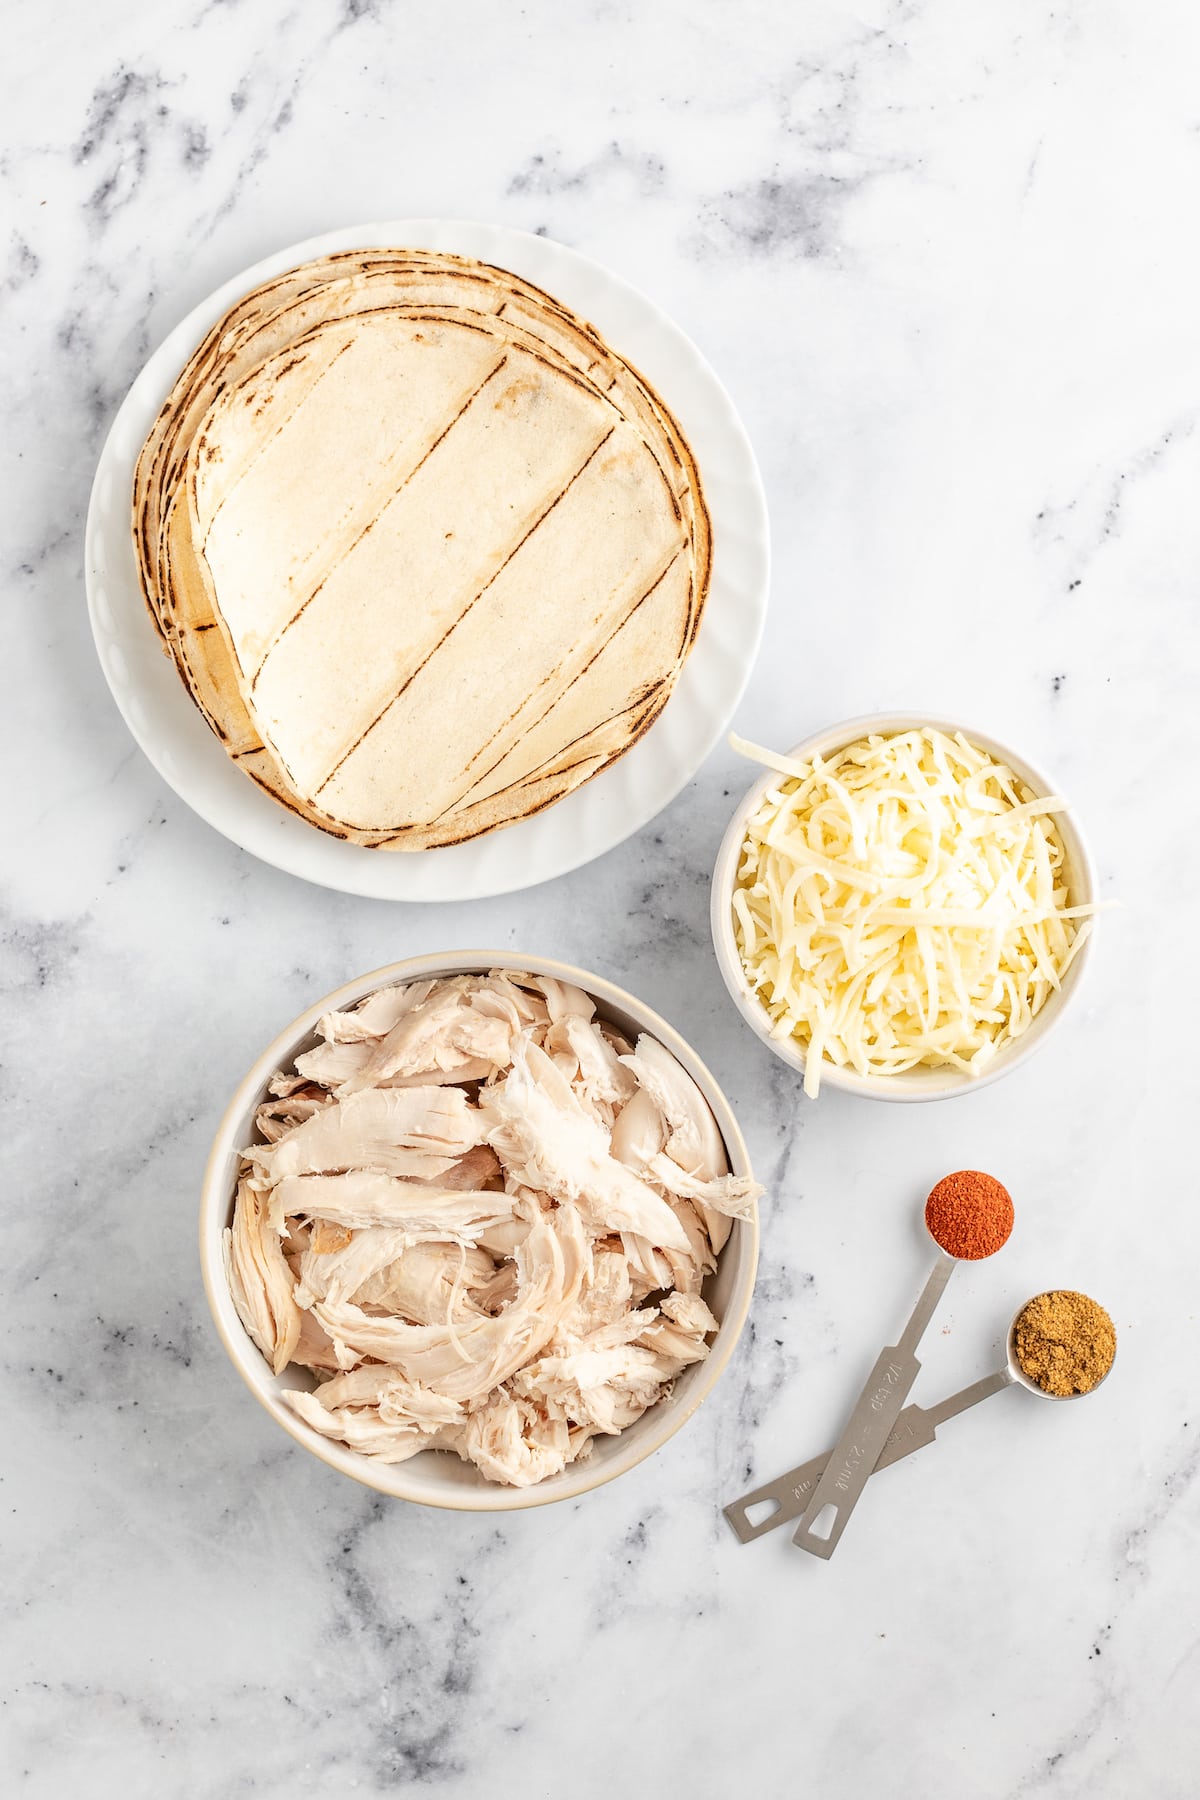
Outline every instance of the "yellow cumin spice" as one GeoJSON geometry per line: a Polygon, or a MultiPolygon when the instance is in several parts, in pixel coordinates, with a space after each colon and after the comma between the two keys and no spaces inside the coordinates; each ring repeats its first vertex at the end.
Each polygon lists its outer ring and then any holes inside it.
{"type": "Polygon", "coordinates": [[[1017,1319],[1014,1334],[1015,1355],[1022,1371],[1048,1394],[1062,1397],[1087,1393],[1101,1381],[1111,1368],[1116,1353],[1116,1334],[1109,1314],[1087,1295],[1066,1289],[1042,1294],[1029,1301],[1017,1319]]]}

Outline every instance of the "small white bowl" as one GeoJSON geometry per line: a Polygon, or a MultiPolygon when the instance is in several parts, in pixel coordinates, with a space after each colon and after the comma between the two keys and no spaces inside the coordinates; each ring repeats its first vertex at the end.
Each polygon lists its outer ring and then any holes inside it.
{"type": "MultiPolygon", "coordinates": [[[[1026,1032],[1000,1050],[985,1073],[975,1078],[957,1070],[921,1067],[893,1075],[866,1076],[823,1059],[820,1084],[865,1097],[895,1102],[929,1101],[977,1091],[1012,1071],[1040,1048],[1079,990],[1095,938],[1095,926],[1069,967],[1060,990],[1051,995],[1026,1032]]],[[[765,770],[735,810],[718,852],[711,889],[711,927],[716,956],[727,989],[748,1024],[773,1053],[802,1075],[806,1054],[796,1039],[772,1036],[770,1016],[750,986],[741,961],[734,930],[732,900],[747,821],[772,785],[787,777],[765,770]]],[[[1037,796],[1060,791],[1037,767],[985,732],[928,714],[875,714],[842,722],[810,737],[787,753],[796,760],[828,755],[872,734],[887,735],[927,727],[952,735],[960,731],[967,740],[1008,766],[1037,796]]],[[[1071,904],[1091,904],[1096,898],[1096,879],[1090,855],[1077,823],[1067,810],[1054,814],[1054,823],[1063,845],[1071,904]]]]}
{"type": "Polygon", "coordinates": [[[310,1006],[274,1039],[242,1080],[218,1127],[204,1178],[200,1212],[200,1258],[206,1294],[217,1332],[237,1371],[274,1420],[300,1444],[336,1470],[389,1496],[462,1511],[491,1512],[528,1508],[577,1497],[627,1472],[664,1444],[692,1416],[726,1367],[744,1325],[753,1289],[758,1255],[758,1221],[735,1221],[717,1269],[705,1284],[704,1296],[720,1323],[707,1359],[684,1370],[670,1393],[618,1436],[596,1438],[589,1458],[529,1489],[513,1489],[488,1482],[477,1469],[451,1453],[426,1451],[398,1465],[385,1465],[313,1431],[280,1398],[285,1389],[312,1384],[306,1372],[293,1367],[276,1377],[242,1326],[230,1294],[223,1260],[222,1233],[231,1220],[240,1149],[252,1140],[254,1111],[265,1095],[270,1078],[316,1042],[316,1025],[325,1012],[349,1008],[380,987],[438,976],[505,968],[545,975],[580,986],[596,1001],[598,1012],[632,1038],[645,1031],[660,1041],[693,1077],[714,1112],[734,1174],[750,1175],[749,1155],[732,1110],[710,1072],[681,1037],[649,1007],[611,983],[569,965],[507,951],[476,951],[421,956],[390,965],[349,983],[310,1006]]]}

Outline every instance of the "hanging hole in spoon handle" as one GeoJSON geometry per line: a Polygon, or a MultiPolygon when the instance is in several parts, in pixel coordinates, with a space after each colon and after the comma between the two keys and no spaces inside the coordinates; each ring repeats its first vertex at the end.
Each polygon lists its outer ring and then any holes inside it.
{"type": "Polygon", "coordinates": [[[721,1510],[741,1543],[749,1543],[795,1518],[802,1513],[828,1462],[827,1455],[821,1455],[742,1496],[721,1510]]]}

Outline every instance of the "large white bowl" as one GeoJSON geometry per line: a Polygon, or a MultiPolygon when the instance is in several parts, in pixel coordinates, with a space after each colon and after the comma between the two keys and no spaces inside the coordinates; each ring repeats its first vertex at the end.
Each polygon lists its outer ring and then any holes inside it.
{"type": "MultiPolygon", "coordinates": [[[[1042,1046],[1079,990],[1094,942],[1095,928],[1069,967],[1060,990],[1051,995],[1026,1032],[999,1051],[987,1072],[975,1078],[954,1069],[921,1067],[898,1074],[867,1076],[822,1060],[820,1084],[869,1098],[897,1102],[929,1101],[977,1091],[1015,1069],[1042,1046]]],[[[713,875],[710,916],[716,957],[726,986],[744,1019],[774,1054],[802,1075],[805,1068],[805,1050],[795,1039],[772,1036],[770,1016],[747,980],[736,942],[731,904],[747,822],[779,775],[765,770],[737,807],[720,846],[713,875]]],[[[826,757],[866,736],[929,727],[951,735],[960,731],[967,740],[1005,764],[1039,797],[1062,791],[1037,767],[984,731],[923,713],[870,715],[839,723],[806,739],[787,754],[802,761],[818,754],[826,757]]],[[[1070,811],[1056,813],[1053,820],[1064,847],[1070,901],[1074,905],[1091,904],[1096,898],[1096,878],[1086,843],[1070,811]]]]}
{"type": "Polygon", "coordinates": [[[611,983],[569,965],[507,951],[472,951],[412,958],[362,976],[313,1004],[274,1039],[243,1078],[219,1125],[205,1173],[200,1214],[200,1256],[206,1294],[218,1334],[241,1377],[276,1422],[302,1446],[342,1473],[393,1497],[459,1510],[489,1512],[531,1507],[580,1496],[628,1471],[664,1444],[697,1410],[728,1362],[745,1321],[754,1284],[758,1252],[758,1221],[737,1221],[703,1294],[720,1322],[708,1359],[682,1372],[669,1395],[618,1436],[597,1438],[590,1457],[530,1489],[511,1489],[486,1481],[478,1470],[451,1453],[425,1451],[405,1463],[387,1466],[319,1435],[296,1416],[280,1397],[285,1389],[312,1384],[306,1373],[293,1367],[277,1378],[243,1328],[229,1292],[222,1250],[222,1233],[231,1220],[240,1149],[252,1140],[254,1113],[273,1074],[315,1043],[317,1022],[328,1010],[348,1008],[380,987],[432,977],[501,968],[526,970],[578,985],[595,999],[599,1013],[631,1037],[645,1031],[659,1040],[693,1077],[714,1112],[734,1174],[751,1173],[746,1147],[732,1110],[710,1072],[680,1036],[649,1007],[611,983]]]}

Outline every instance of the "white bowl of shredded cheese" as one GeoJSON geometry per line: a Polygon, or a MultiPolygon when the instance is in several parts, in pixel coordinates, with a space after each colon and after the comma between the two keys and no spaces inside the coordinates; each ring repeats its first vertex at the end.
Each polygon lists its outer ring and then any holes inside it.
{"type": "Polygon", "coordinates": [[[1081,984],[1094,926],[1096,883],[1087,847],[1061,796],[1040,771],[987,734],[921,714],[868,716],[830,727],[780,757],[733,739],[736,747],[769,767],[737,808],[722,842],[713,877],[711,919],[717,960],[730,994],[758,1037],[801,1074],[810,1098],[824,1085],[880,1100],[921,1101],[972,1091],[1008,1072],[1040,1046],[1081,984]]]}

